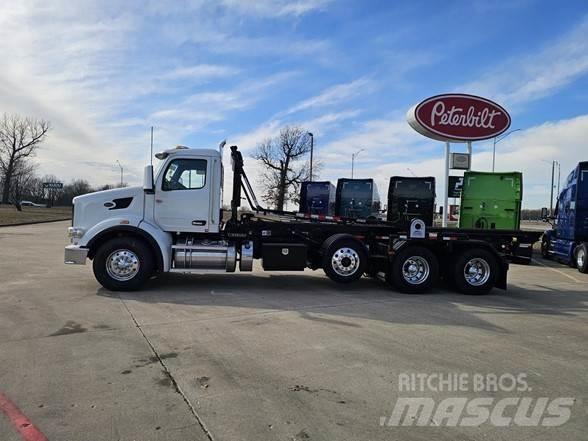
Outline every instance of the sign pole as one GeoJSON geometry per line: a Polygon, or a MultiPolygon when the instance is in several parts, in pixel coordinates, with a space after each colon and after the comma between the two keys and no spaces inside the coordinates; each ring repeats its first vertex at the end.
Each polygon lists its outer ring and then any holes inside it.
{"type": "Polygon", "coordinates": [[[467,148],[469,159],[469,166],[468,170],[471,170],[472,156],[472,142],[470,141],[469,140],[467,144],[467,148]]]}
{"type": "Polygon", "coordinates": [[[444,203],[444,207],[442,221],[442,227],[447,227],[447,220],[449,212],[448,206],[449,194],[448,181],[449,183],[449,164],[450,148],[450,144],[447,140],[445,151],[445,186],[444,203]]]}

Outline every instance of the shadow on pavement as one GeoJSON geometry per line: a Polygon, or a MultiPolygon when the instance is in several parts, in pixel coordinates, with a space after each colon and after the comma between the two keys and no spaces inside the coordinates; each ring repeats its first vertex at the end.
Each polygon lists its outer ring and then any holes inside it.
{"type": "MultiPolygon", "coordinates": [[[[351,285],[339,285],[322,275],[257,273],[237,274],[209,274],[203,275],[163,274],[152,280],[144,291],[118,293],[99,288],[97,295],[150,304],[166,305],[168,318],[170,307],[179,312],[177,305],[202,306],[202,314],[198,311],[182,312],[182,320],[187,320],[186,313],[195,320],[201,319],[211,307],[218,316],[218,307],[247,308],[252,312],[283,311],[297,311],[303,319],[327,322],[344,326],[360,326],[355,323],[342,321],[332,316],[367,319],[395,323],[458,326],[472,327],[500,333],[508,333],[508,331],[482,318],[484,314],[526,314],[573,315],[588,310],[588,294],[581,291],[562,291],[542,285],[520,287],[512,283],[507,291],[495,289],[490,294],[482,296],[469,296],[456,293],[442,287],[436,288],[430,294],[412,295],[399,293],[378,280],[364,278],[351,285]],[[329,315],[328,319],[314,314],[329,315]]],[[[226,315],[239,314],[232,309],[226,315]]]]}

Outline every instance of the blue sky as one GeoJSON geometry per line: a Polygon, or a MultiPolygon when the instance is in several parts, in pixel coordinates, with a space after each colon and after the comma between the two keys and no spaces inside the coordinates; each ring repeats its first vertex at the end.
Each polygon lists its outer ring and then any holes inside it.
{"type": "MultiPolygon", "coordinates": [[[[525,206],[548,205],[549,160],[560,160],[564,177],[575,162],[586,159],[588,127],[588,4],[584,1],[549,2],[528,0],[496,1],[358,1],[344,0],[92,1],[83,1],[7,2],[0,10],[0,54],[5,61],[0,76],[0,111],[15,112],[49,119],[53,125],[51,136],[37,158],[39,173],[52,173],[66,181],[81,176],[96,184],[117,181],[116,159],[124,164],[129,182],[138,183],[147,156],[150,125],[156,126],[156,149],[181,144],[197,147],[215,147],[223,138],[251,153],[256,144],[288,124],[301,125],[315,134],[316,156],[323,162],[322,178],[349,177],[351,153],[363,147],[356,166],[360,177],[375,177],[384,193],[389,175],[414,173],[439,176],[438,195],[442,194],[443,145],[418,135],[406,124],[405,113],[413,104],[435,93],[452,92],[479,93],[504,105],[512,115],[512,128],[523,129],[498,144],[498,170],[522,170],[525,177],[525,206]]],[[[490,142],[474,143],[473,169],[490,169],[490,142]]],[[[259,165],[248,159],[246,166],[253,178],[259,171],[259,165]]]]}

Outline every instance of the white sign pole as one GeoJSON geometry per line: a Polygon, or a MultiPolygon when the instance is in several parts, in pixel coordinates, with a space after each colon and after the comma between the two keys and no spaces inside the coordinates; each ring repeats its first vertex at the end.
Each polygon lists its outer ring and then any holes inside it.
{"type": "Polygon", "coordinates": [[[450,144],[447,140],[446,144],[445,155],[445,181],[444,204],[444,210],[442,220],[442,227],[447,227],[447,223],[449,212],[448,202],[449,198],[449,164],[450,148],[450,144]]]}
{"type": "Polygon", "coordinates": [[[468,170],[471,170],[472,156],[472,142],[470,141],[468,141],[467,145],[467,149],[469,157],[469,166],[468,170]]]}

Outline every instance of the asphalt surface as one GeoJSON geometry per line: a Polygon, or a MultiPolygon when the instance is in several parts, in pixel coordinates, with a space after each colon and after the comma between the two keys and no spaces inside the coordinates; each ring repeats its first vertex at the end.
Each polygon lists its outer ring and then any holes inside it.
{"type": "MultiPolygon", "coordinates": [[[[588,427],[587,399],[588,395],[588,275],[548,261],[527,266],[511,265],[508,291],[495,290],[487,296],[464,296],[440,287],[428,295],[403,295],[367,277],[351,287],[336,285],[318,271],[299,274],[255,272],[251,274],[165,275],[153,280],[145,291],[119,294],[106,291],[95,281],[90,266],[69,267],[62,264],[67,222],[0,228],[0,391],[48,440],[356,440],[585,440],[588,427]],[[386,425],[398,397],[429,396],[438,403],[447,397],[540,398],[573,397],[570,420],[557,427],[507,425],[501,428],[487,421],[478,427],[448,426],[434,417],[426,427],[386,425]],[[408,392],[399,390],[399,374],[524,374],[530,389],[524,392],[506,391],[408,392]]],[[[0,412],[0,441],[24,440],[7,414],[0,412]]]]}

